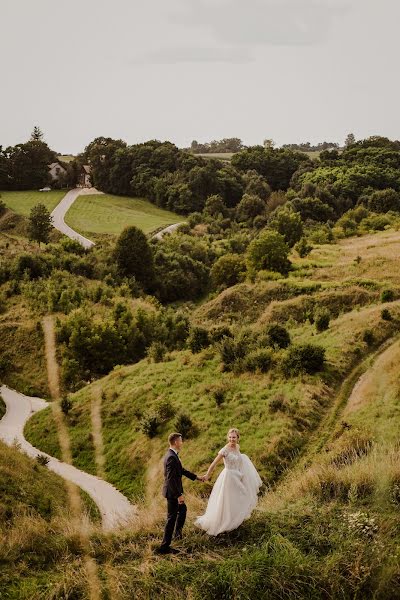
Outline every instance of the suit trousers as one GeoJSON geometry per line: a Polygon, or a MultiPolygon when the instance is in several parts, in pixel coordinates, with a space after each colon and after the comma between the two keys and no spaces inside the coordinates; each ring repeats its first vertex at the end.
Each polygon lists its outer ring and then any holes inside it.
{"type": "Polygon", "coordinates": [[[167,516],[167,521],[165,526],[164,537],[162,543],[162,547],[169,547],[171,543],[173,535],[175,528],[175,535],[180,535],[185,522],[187,510],[186,503],[179,504],[177,498],[167,498],[167,507],[168,511],[167,516]]]}

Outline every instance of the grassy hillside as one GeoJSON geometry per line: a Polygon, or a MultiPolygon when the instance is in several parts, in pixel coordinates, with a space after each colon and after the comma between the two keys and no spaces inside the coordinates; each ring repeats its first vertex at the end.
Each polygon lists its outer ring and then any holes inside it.
{"type": "Polygon", "coordinates": [[[44,204],[50,212],[53,210],[65,195],[66,191],[64,190],[53,190],[49,192],[29,191],[0,191],[2,202],[3,200],[7,207],[16,213],[24,216],[28,216],[32,208],[39,203],[44,204]]]}
{"type": "Polygon", "coordinates": [[[181,221],[182,217],[171,212],[159,208],[144,199],[115,196],[104,194],[100,195],[88,195],[80,196],[68,211],[65,220],[68,225],[84,235],[101,234],[119,235],[125,226],[135,225],[147,233],[159,228],[181,221]]]}

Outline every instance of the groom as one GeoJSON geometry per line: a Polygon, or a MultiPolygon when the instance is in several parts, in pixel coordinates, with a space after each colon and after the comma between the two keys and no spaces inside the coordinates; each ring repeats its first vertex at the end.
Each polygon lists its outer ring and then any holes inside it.
{"type": "Polygon", "coordinates": [[[168,438],[170,448],[164,457],[164,476],[163,495],[167,500],[167,505],[168,509],[163,541],[161,545],[157,550],[157,554],[176,554],[180,552],[170,546],[175,528],[175,534],[174,539],[182,539],[182,529],[185,522],[187,510],[183,494],[182,479],[182,475],[194,481],[195,480],[203,481],[204,479],[184,469],[178,456],[183,444],[182,435],[179,433],[171,433],[168,438]]]}

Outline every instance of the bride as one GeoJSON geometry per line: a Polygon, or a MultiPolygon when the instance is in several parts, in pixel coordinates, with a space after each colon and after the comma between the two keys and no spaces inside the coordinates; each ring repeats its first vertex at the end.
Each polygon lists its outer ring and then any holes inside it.
{"type": "Polygon", "coordinates": [[[221,449],[207,471],[204,480],[209,480],[217,464],[223,460],[225,467],[217,478],[209,499],[205,514],[196,519],[195,524],[211,535],[216,535],[220,533],[233,530],[240,526],[242,522],[250,516],[257,503],[257,495],[262,482],[253,464],[247,455],[240,453],[239,442],[240,435],[238,429],[232,427],[227,434],[228,444],[221,449]]]}

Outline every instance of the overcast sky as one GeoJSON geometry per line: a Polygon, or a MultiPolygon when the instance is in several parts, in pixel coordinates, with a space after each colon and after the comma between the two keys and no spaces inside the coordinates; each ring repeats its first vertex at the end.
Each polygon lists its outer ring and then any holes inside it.
{"type": "Polygon", "coordinates": [[[347,133],[353,132],[358,139],[377,134],[400,139],[399,64],[400,37],[398,32],[400,17],[400,0],[155,0],[70,0],[66,3],[47,0],[0,0],[0,27],[2,47],[0,58],[0,145],[7,146],[26,141],[36,123],[40,126],[49,145],[58,152],[78,153],[94,138],[101,135],[124,139],[130,144],[152,139],[169,140],[181,147],[189,145],[193,139],[202,142],[229,137],[240,137],[246,145],[260,143],[270,137],[278,144],[305,141],[343,141],[347,133]]]}

